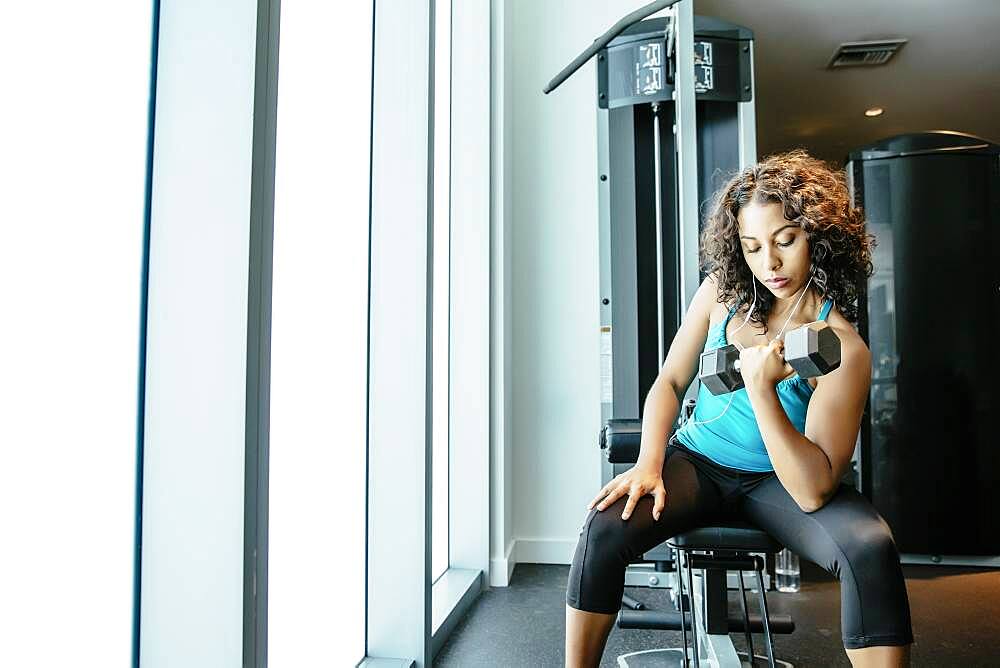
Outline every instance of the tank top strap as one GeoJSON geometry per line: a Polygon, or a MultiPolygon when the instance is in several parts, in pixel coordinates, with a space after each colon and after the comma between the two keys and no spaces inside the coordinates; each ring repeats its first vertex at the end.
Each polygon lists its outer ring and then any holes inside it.
{"type": "Polygon", "coordinates": [[[825,321],[833,305],[833,301],[831,298],[827,298],[824,303],[821,309],[819,316],[819,321],[825,321]]]}
{"type": "Polygon", "coordinates": [[[738,306],[732,306],[729,311],[728,314],[723,323],[723,331],[725,331],[729,321],[733,316],[736,312],[738,306]]]}

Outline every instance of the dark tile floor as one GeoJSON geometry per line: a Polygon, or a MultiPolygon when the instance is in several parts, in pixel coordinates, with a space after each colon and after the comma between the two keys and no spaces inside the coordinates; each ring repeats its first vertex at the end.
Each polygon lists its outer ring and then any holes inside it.
{"type": "MultiPolygon", "coordinates": [[[[451,668],[508,667],[559,667],[564,666],[565,594],[569,566],[520,564],[515,569],[510,587],[492,588],[482,594],[435,659],[434,666],[451,668]]],[[[1000,667],[1000,570],[969,567],[904,565],[915,640],[911,654],[913,667],[1000,667]]],[[[795,594],[768,591],[768,604],[772,613],[789,613],[797,623],[793,634],[774,636],[776,657],[793,663],[797,668],[850,666],[840,638],[840,588],[833,576],[803,559],[801,591],[795,594]]],[[[644,649],[681,646],[680,631],[623,630],[616,627],[611,630],[601,667],[617,668],[617,655],[644,649]]],[[[628,586],[627,593],[657,609],[669,609],[668,594],[663,590],[628,586]]],[[[738,651],[746,650],[744,637],[736,633],[731,635],[738,651]]],[[[738,592],[729,592],[732,614],[739,611],[738,592]]],[[[764,654],[762,636],[755,635],[755,652],[764,654]]]]}

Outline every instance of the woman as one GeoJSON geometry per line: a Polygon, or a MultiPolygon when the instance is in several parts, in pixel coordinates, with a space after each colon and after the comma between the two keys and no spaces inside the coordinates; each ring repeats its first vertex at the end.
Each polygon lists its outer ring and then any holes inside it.
{"type": "Polygon", "coordinates": [[[867,499],[841,480],[849,466],[871,381],[870,351],[855,330],[858,292],[872,273],[871,246],[861,211],[852,207],[843,172],[832,170],[800,149],[771,157],[739,173],[718,191],[700,241],[707,277],[697,291],[645,401],[640,454],[634,467],[612,479],[593,499],[581,530],[567,585],[566,666],[597,666],[620,606],[626,565],[675,534],[727,518],[747,519],[793,551],[837,576],[840,582],[842,638],[852,666],[908,666],[912,632],[908,599],[897,550],[890,529],[867,499]],[[701,352],[729,343],[739,347],[744,388],[716,398],[701,387],[694,413],[662,448],[687,388],[696,373],[701,352]],[[800,379],[783,359],[783,333],[816,320],[825,320],[841,339],[841,365],[823,377],[800,379]]]}

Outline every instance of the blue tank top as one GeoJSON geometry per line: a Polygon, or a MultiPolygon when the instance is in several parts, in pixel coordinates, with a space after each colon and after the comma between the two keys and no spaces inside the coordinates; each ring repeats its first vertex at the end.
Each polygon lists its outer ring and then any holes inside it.
{"type": "MultiPolygon", "coordinates": [[[[695,409],[691,417],[676,431],[674,438],[689,449],[705,456],[723,466],[746,471],[761,472],[774,470],[761,436],[754,412],[745,388],[741,388],[730,394],[714,395],[702,384],[698,392],[695,409]],[[713,420],[704,424],[695,424],[694,421],[713,420]],[[724,412],[721,418],[714,420],[724,412]]],[[[794,375],[778,382],[776,386],[777,395],[790,421],[800,433],[804,433],[806,412],[813,389],[807,379],[794,375]]],[[[733,307],[724,321],[709,329],[704,351],[727,346],[726,325],[737,309],[733,307]]],[[[832,299],[826,299],[818,318],[825,321],[832,306],[832,299]]]]}

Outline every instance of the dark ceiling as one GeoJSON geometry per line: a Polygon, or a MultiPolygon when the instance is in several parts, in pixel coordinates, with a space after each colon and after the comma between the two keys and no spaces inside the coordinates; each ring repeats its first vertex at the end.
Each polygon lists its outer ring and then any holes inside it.
{"type": "Polygon", "coordinates": [[[749,28],[754,32],[758,157],[800,146],[819,158],[842,165],[848,152],[873,141],[898,134],[930,130],[951,130],[975,135],[1000,143],[1000,0],[893,0],[877,2],[862,0],[695,0],[695,14],[720,18],[749,28]],[[827,64],[840,43],[904,37],[909,42],[884,66],[827,69],[827,64]],[[879,106],[885,111],[880,117],[865,117],[864,110],[879,106]]]}

